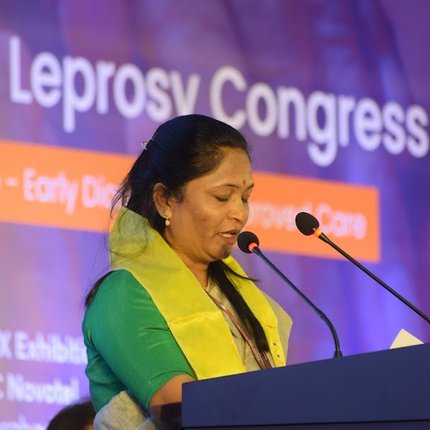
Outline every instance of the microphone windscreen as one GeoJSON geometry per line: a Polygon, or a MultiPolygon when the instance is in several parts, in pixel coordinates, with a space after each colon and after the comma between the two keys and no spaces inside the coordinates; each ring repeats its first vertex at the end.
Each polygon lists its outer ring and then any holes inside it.
{"type": "Polygon", "coordinates": [[[240,249],[241,250],[246,253],[252,253],[252,250],[250,249],[250,245],[254,244],[259,245],[259,240],[257,236],[253,233],[249,231],[244,231],[239,234],[237,241],[238,245],[240,249]]]}
{"type": "Polygon", "coordinates": [[[296,225],[299,231],[303,234],[308,236],[313,234],[319,227],[319,221],[312,215],[306,212],[300,212],[296,215],[295,219],[296,225]]]}

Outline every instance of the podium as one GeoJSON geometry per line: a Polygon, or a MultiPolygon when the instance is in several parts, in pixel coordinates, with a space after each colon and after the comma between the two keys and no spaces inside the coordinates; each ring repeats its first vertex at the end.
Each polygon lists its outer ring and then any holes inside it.
{"type": "Polygon", "coordinates": [[[421,345],[312,362],[187,383],[183,385],[182,422],[184,429],[196,430],[235,429],[344,430],[400,430],[430,429],[430,343],[421,345]]]}

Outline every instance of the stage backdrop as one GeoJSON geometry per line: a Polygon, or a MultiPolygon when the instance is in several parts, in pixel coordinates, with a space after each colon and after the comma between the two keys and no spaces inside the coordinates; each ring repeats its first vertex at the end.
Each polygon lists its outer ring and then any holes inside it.
{"type": "MultiPolygon", "coordinates": [[[[262,250],[334,322],[344,356],[388,348],[402,327],[423,341],[430,341],[429,324],[316,237],[305,237],[295,230],[294,215],[302,210],[315,214],[327,235],[422,310],[430,314],[430,158],[429,153],[430,77],[430,3],[426,0],[385,0],[197,1],[189,0],[125,1],[115,0],[25,1],[9,0],[0,3],[0,303],[0,429],[41,429],[62,406],[89,395],[84,370],[86,359],[81,337],[82,300],[90,285],[107,270],[106,236],[110,198],[140,149],[140,141],[148,139],[159,124],[175,116],[194,112],[214,116],[240,129],[252,143],[256,185],[248,228],[259,235],[262,250]]],[[[266,292],[278,300],[294,319],[289,355],[290,364],[333,357],[333,340],[324,322],[258,258],[235,249],[235,255],[266,292]]]]}

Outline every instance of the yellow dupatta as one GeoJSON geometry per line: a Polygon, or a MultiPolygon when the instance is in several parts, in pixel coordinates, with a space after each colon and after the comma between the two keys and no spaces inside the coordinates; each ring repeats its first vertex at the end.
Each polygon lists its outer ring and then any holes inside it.
{"type": "MultiPolygon", "coordinates": [[[[124,269],[129,271],[149,294],[166,321],[174,337],[194,371],[198,379],[203,379],[246,372],[246,370],[227,324],[222,313],[208,296],[193,274],[159,234],[151,227],[145,218],[123,207],[119,212],[110,236],[111,261],[112,269],[124,269]]],[[[234,282],[238,290],[262,326],[268,340],[272,356],[276,366],[285,366],[285,358],[278,332],[277,319],[270,305],[264,295],[251,281],[235,278],[234,282]]],[[[239,274],[246,275],[238,263],[231,256],[223,261],[239,274]]]]}

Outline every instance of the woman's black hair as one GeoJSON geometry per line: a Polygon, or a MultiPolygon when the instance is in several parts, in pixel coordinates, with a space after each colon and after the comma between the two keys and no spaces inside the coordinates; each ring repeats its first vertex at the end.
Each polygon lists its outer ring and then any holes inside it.
{"type": "MultiPolygon", "coordinates": [[[[151,226],[164,237],[165,221],[158,213],[153,198],[153,188],[158,183],[162,183],[169,195],[181,199],[183,187],[190,181],[200,177],[212,171],[218,167],[224,156],[223,149],[230,148],[243,150],[250,158],[248,143],[239,131],[223,122],[207,116],[196,114],[191,114],[174,118],[159,126],[151,139],[146,143],[144,148],[121,185],[113,200],[113,208],[120,202],[129,209],[147,218],[151,226]]],[[[245,325],[255,338],[259,350],[268,351],[268,343],[261,325],[235,287],[230,278],[241,275],[236,273],[220,260],[209,263],[208,276],[216,283],[228,299],[245,325]]],[[[85,303],[90,304],[98,288],[107,275],[104,275],[94,286],[87,296],[85,303]]]]}

